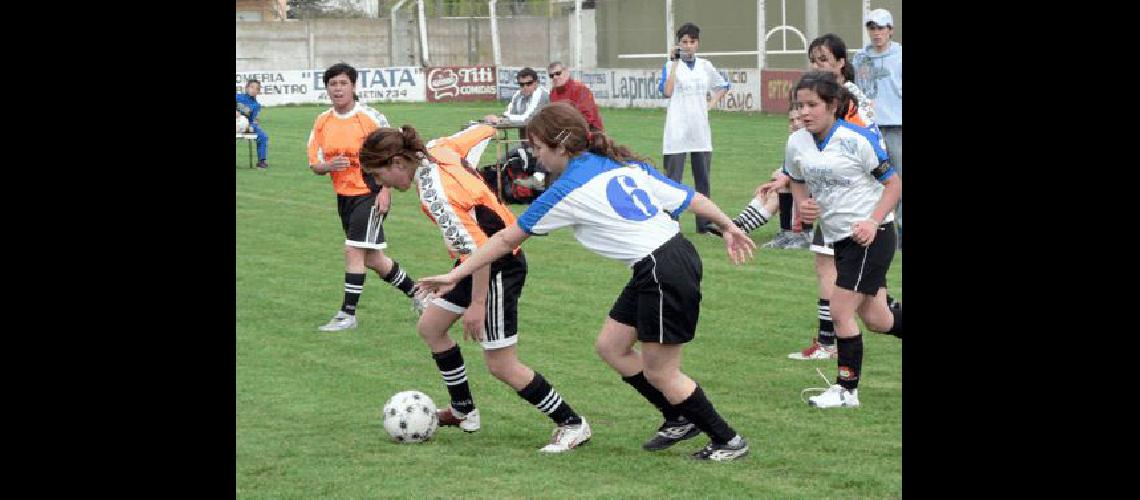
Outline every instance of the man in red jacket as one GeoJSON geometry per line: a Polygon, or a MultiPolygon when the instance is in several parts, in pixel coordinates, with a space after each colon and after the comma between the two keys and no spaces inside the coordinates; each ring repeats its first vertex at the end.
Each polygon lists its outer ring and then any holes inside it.
{"type": "Polygon", "coordinates": [[[569,70],[559,61],[554,61],[548,67],[548,75],[554,84],[550,92],[550,102],[568,101],[572,104],[582,113],[592,130],[604,131],[603,123],[592,93],[586,85],[571,78],[569,70]]]}

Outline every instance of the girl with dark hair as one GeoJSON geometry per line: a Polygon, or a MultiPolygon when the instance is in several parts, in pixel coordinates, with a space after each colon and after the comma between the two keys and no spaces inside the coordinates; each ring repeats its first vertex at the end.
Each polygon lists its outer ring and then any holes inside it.
{"type": "Polygon", "coordinates": [[[540,162],[560,177],[514,223],[500,231],[462,264],[445,275],[423,278],[418,286],[425,291],[446,293],[476,271],[510,253],[531,235],[542,235],[562,227],[572,227],[580,244],[600,255],[622,261],[632,268],[633,275],[615,302],[595,343],[599,355],[662,413],[665,422],[643,448],[650,451],[664,449],[704,431],[712,441],[691,457],[703,460],[730,461],[748,454],[748,443],[716,411],[699,385],[681,371],[682,346],[694,338],[701,300],[702,261],[691,243],[681,235],[677,217],[688,207],[720,226],[730,260],[738,264],[751,257],[755,244],[710,200],[688,187],[668,179],[625,146],[617,145],[602,132],[591,132],[581,114],[569,104],[557,102],[540,109],[526,127],[540,162]],[[640,340],[641,353],[632,348],[640,340]]]}
{"type": "Polygon", "coordinates": [[[357,102],[354,89],[358,72],[349,64],[339,63],[328,68],[322,76],[333,107],[317,116],[309,137],[307,149],[310,169],[317,175],[331,174],[333,187],[336,193],[338,210],[345,235],[345,279],[343,304],[327,324],[319,327],[319,331],[338,331],[357,327],[356,311],[366,276],[366,269],[372,269],[383,279],[411,299],[413,310],[419,312],[422,308],[412,290],[414,282],[396,262],[384,254],[383,249],[387,247],[382,224],[390,205],[389,191],[367,181],[361,173],[357,155],[362,141],[372,130],[388,126],[387,118],[372,108],[357,102]]]}
{"type": "Polygon", "coordinates": [[[833,245],[835,278],[830,303],[830,314],[836,333],[837,381],[821,394],[807,399],[810,404],[820,408],[859,407],[858,390],[863,354],[863,346],[856,315],[872,330],[901,335],[901,308],[894,310],[887,303],[886,278],[896,247],[893,209],[902,192],[902,179],[891,166],[879,135],[870,129],[844,120],[851,98],[832,71],[813,71],[805,74],[795,87],[805,127],[789,136],[786,151],[786,168],[795,200],[805,221],[811,222],[818,218],[824,244],[833,245]]]}
{"type": "MultiPolygon", "coordinates": [[[[591,439],[591,429],[585,419],[579,416],[543,376],[519,361],[517,354],[517,309],[527,272],[526,260],[521,248],[515,246],[469,276],[448,293],[430,300],[417,325],[419,333],[430,349],[451,398],[450,405],[438,411],[440,425],[457,426],[469,433],[481,428],[480,414],[473,400],[460,347],[447,333],[451,325],[462,318],[465,338],[481,342],[485,361],[490,372],[554,421],[556,425],[551,442],[539,451],[553,453],[568,451],[591,439]]],[[[476,163],[496,130],[489,125],[476,125],[454,135],[437,139],[425,144],[412,126],[406,125],[399,129],[381,128],[374,131],[365,139],[360,151],[360,161],[366,176],[383,186],[405,191],[415,183],[423,211],[439,228],[456,267],[506,226],[516,222],[513,213],[500,202],[470,165],[476,163]]]]}

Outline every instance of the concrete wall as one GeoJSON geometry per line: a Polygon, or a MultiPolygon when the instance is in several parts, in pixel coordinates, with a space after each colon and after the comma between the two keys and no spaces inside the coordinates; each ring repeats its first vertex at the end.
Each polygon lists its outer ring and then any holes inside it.
{"type": "MultiPolygon", "coordinates": [[[[396,18],[396,36],[389,37],[389,19],[322,19],[288,22],[237,22],[236,70],[319,69],[341,61],[362,67],[419,65],[419,33],[414,10],[405,8],[396,18]]],[[[662,59],[617,59],[619,53],[663,53],[666,45],[664,0],[598,0],[596,9],[583,9],[583,68],[660,68],[662,59]]],[[[499,26],[503,66],[531,66],[542,70],[550,61],[560,60],[569,66],[574,66],[574,37],[572,9],[553,9],[553,16],[505,17],[507,9],[500,9],[499,26]]],[[[674,0],[674,28],[691,21],[701,26],[701,52],[754,50],[756,46],[756,4],[754,0],[674,0]]],[[[430,63],[434,65],[493,65],[489,19],[434,19],[427,19],[430,63]]],[[[842,37],[852,51],[862,47],[861,0],[814,0],[818,8],[818,34],[833,32],[842,37]]],[[[807,34],[805,0],[787,0],[786,22],[807,34]]],[[[900,0],[873,0],[870,7],[890,9],[896,23],[894,40],[902,44],[904,20],[900,0]]],[[[767,68],[806,69],[806,54],[768,55],[767,68]]],[[[755,68],[756,55],[709,57],[716,67],[755,68]]],[[[782,23],[780,0],[765,1],[766,30],[782,23]]],[[[804,42],[789,31],[788,49],[802,49],[804,42]]],[[[779,33],[767,41],[769,51],[784,48],[779,33]]]]}
{"type": "MultiPolygon", "coordinates": [[[[380,67],[392,65],[390,61],[388,35],[390,29],[387,20],[367,19],[318,19],[294,22],[237,22],[236,59],[236,71],[257,70],[282,70],[323,68],[342,61],[361,67],[380,67]]],[[[404,60],[395,65],[408,64],[404,60]]]]}
{"type": "MultiPolygon", "coordinates": [[[[343,61],[359,67],[371,67],[419,65],[419,35],[415,16],[397,17],[397,34],[390,48],[388,33],[391,29],[389,19],[320,19],[292,22],[237,22],[236,53],[236,71],[260,70],[318,69],[343,61]],[[312,34],[312,64],[310,64],[310,34],[312,34]]],[[[571,17],[519,17],[498,19],[503,65],[543,68],[552,60],[561,60],[573,66],[571,17]]],[[[493,52],[489,19],[428,19],[427,25],[430,64],[439,66],[458,65],[493,64],[493,52]]],[[[584,11],[583,44],[586,48],[583,57],[584,67],[596,67],[590,25],[584,11]]]]}

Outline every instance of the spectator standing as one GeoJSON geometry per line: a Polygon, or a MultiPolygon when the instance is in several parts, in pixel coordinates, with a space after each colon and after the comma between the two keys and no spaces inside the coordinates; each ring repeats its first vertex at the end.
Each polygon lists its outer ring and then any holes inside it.
{"type": "MultiPolygon", "coordinates": [[[[699,43],[699,27],[692,23],[685,23],[676,32],[677,44],[663,68],[658,88],[669,100],[663,138],[663,156],[667,176],[675,182],[682,183],[685,155],[689,153],[696,192],[710,197],[710,172],[712,151],[711,134],[708,112],[729,88],[729,84],[708,60],[695,56],[699,43]]],[[[696,220],[697,233],[717,232],[716,225],[698,216],[696,220]]]]}

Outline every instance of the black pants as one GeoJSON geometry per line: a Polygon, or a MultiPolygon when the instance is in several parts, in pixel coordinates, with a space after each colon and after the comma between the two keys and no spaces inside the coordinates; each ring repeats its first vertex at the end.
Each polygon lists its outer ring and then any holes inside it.
{"type": "MultiPolygon", "coordinates": [[[[711,151],[703,151],[701,152],[689,152],[693,171],[694,189],[705,196],[710,198],[710,181],[711,151]]],[[[683,183],[685,153],[664,155],[664,163],[667,177],[679,183],[683,183]]],[[[696,221],[697,231],[703,233],[703,226],[710,221],[697,216],[696,221]]]]}

